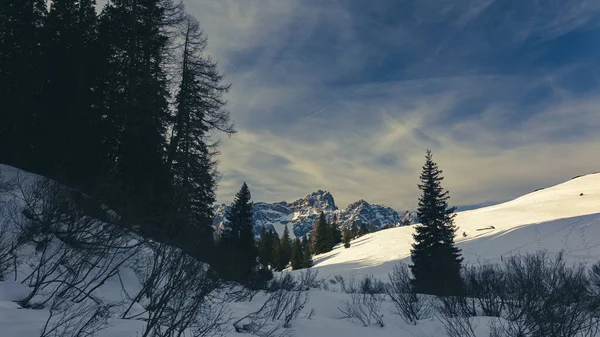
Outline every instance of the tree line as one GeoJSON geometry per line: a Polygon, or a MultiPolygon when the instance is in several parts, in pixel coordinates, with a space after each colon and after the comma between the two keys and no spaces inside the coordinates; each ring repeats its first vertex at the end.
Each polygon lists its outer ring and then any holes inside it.
{"type": "Polygon", "coordinates": [[[195,18],[187,13],[179,0],[111,0],[97,13],[95,0],[51,0],[47,6],[46,0],[9,0],[0,2],[0,100],[4,101],[0,118],[0,161],[56,180],[66,185],[77,188],[120,214],[120,224],[161,242],[177,245],[193,255],[207,260],[213,254],[212,207],[219,177],[216,162],[219,134],[232,135],[235,131],[224,97],[230,87],[219,73],[216,62],[206,55],[207,39],[195,18]]]}

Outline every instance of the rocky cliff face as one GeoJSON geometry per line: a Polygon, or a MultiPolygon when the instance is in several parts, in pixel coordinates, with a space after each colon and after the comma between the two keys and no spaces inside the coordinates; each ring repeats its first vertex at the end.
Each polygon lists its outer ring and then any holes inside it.
{"type": "MultiPolygon", "coordinates": [[[[355,220],[358,226],[364,225],[371,231],[379,230],[385,227],[395,227],[415,223],[416,215],[407,211],[401,214],[387,206],[371,204],[363,199],[351,204],[345,209],[339,209],[336,205],[333,197],[330,192],[320,190],[303,198],[290,203],[284,201],[272,204],[260,202],[254,203],[253,216],[255,234],[258,235],[263,227],[269,230],[275,230],[281,235],[286,225],[298,237],[310,233],[314,223],[318,220],[319,215],[322,210],[328,221],[332,222],[334,215],[337,216],[339,227],[350,227],[355,220]]],[[[223,204],[215,207],[216,216],[213,224],[218,229],[222,224],[229,206],[223,204]]]]}

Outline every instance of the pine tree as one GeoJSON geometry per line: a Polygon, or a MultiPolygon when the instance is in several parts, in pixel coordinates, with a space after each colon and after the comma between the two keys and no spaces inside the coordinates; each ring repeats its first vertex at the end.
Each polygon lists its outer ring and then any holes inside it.
{"type": "Polygon", "coordinates": [[[328,241],[329,247],[328,251],[330,251],[337,244],[342,242],[342,233],[337,223],[337,214],[334,214],[333,217],[332,222],[329,226],[329,231],[330,231],[328,241]]]}
{"type": "Polygon", "coordinates": [[[441,183],[443,173],[433,161],[431,151],[427,150],[426,159],[420,179],[419,187],[423,194],[419,199],[418,216],[422,224],[416,226],[415,242],[412,246],[411,257],[413,263],[410,267],[414,278],[414,284],[416,292],[438,295],[455,295],[460,293],[461,282],[460,273],[462,260],[460,250],[454,245],[454,239],[456,228],[453,222],[455,207],[448,207],[449,192],[443,190],[441,183]]]}
{"type": "Polygon", "coordinates": [[[358,235],[356,236],[360,237],[365,235],[369,233],[369,232],[365,223],[361,222],[360,227],[359,225],[358,235]]]}
{"type": "Polygon", "coordinates": [[[34,172],[43,174],[39,167],[40,161],[32,156],[35,117],[42,104],[40,97],[40,88],[44,81],[43,70],[43,26],[47,13],[45,0],[1,0],[0,5],[0,101],[2,105],[0,116],[0,161],[34,172]]]}
{"type": "Polygon", "coordinates": [[[274,241],[279,239],[274,239],[272,231],[268,231],[263,227],[262,227],[259,240],[258,247],[258,252],[259,260],[263,267],[267,267],[272,264],[275,246],[274,245],[274,241]]]}
{"type": "Polygon", "coordinates": [[[109,198],[126,223],[139,223],[143,232],[157,239],[172,241],[178,229],[172,226],[174,192],[170,174],[165,159],[167,146],[165,137],[170,116],[168,103],[169,91],[166,70],[169,36],[166,31],[169,24],[168,0],[112,0],[105,6],[99,19],[99,34],[100,54],[103,62],[99,65],[102,75],[99,90],[103,98],[101,109],[103,115],[103,143],[109,150],[106,160],[118,190],[111,190],[109,198]]]}
{"type": "Polygon", "coordinates": [[[283,234],[280,240],[277,253],[277,258],[278,270],[284,270],[287,265],[290,261],[292,249],[292,241],[290,237],[289,231],[287,226],[286,226],[283,234]]]}
{"type": "Polygon", "coordinates": [[[307,237],[304,233],[301,244],[303,253],[302,264],[303,268],[308,268],[312,267],[313,264],[311,246],[307,237]]]}
{"type": "Polygon", "coordinates": [[[39,110],[36,115],[33,141],[35,146],[35,155],[44,160],[48,174],[57,178],[62,182],[88,188],[92,177],[97,177],[100,164],[97,160],[100,141],[100,137],[97,133],[97,125],[101,117],[96,108],[100,102],[95,90],[97,84],[95,70],[97,61],[97,46],[95,0],[53,0],[43,29],[44,35],[44,57],[45,61],[43,65],[45,80],[41,88],[41,98],[44,103],[44,108],[39,110]]]}
{"type": "Polygon", "coordinates": [[[355,238],[358,237],[359,231],[358,227],[356,223],[356,220],[353,220],[352,223],[350,231],[351,231],[351,238],[355,238]]]}
{"type": "Polygon", "coordinates": [[[343,233],[343,241],[345,249],[350,247],[350,242],[352,238],[352,234],[350,229],[346,228],[344,228],[343,233]]]}
{"type": "Polygon", "coordinates": [[[225,259],[221,263],[222,276],[226,279],[233,280],[243,283],[247,283],[254,278],[254,274],[257,269],[257,258],[258,252],[255,244],[253,230],[251,193],[246,183],[243,184],[226,215],[227,221],[224,231],[219,243],[220,255],[225,259]]]}
{"type": "Polygon", "coordinates": [[[301,241],[297,236],[293,241],[292,249],[291,254],[290,260],[291,264],[293,270],[301,269],[304,268],[304,253],[302,247],[301,241]]]}
{"type": "Polygon", "coordinates": [[[321,212],[318,221],[316,225],[316,229],[314,233],[314,238],[312,237],[314,250],[315,254],[321,254],[329,251],[330,249],[332,238],[330,227],[326,220],[323,212],[321,212]]]}

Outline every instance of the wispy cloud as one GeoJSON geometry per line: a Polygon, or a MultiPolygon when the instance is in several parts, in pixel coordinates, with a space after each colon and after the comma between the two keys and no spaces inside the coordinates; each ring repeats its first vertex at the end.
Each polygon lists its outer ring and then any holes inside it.
{"type": "Polygon", "coordinates": [[[463,0],[419,0],[366,2],[359,0],[245,0],[186,0],[187,9],[198,18],[209,39],[209,52],[233,86],[227,99],[240,133],[222,141],[219,202],[229,202],[243,181],[249,182],[255,201],[293,200],[320,188],[330,190],[341,207],[360,198],[401,209],[414,208],[418,197],[417,183],[425,149],[430,147],[446,176],[445,186],[451,191],[452,203],[461,205],[504,200],[582,173],[600,170],[600,62],[600,2],[592,0],[525,1],[463,0]]]}

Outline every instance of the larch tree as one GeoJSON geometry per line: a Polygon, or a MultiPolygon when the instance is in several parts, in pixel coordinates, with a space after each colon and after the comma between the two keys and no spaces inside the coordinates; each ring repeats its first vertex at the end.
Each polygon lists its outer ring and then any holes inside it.
{"type": "Polygon", "coordinates": [[[229,113],[225,108],[227,103],[223,98],[230,86],[222,83],[224,78],[219,74],[216,63],[205,55],[207,40],[196,19],[187,14],[181,22],[181,57],[179,73],[179,86],[176,98],[176,108],[174,113],[167,155],[167,162],[172,174],[176,192],[176,204],[181,236],[178,241],[185,241],[196,246],[195,249],[201,257],[210,254],[210,240],[212,232],[213,205],[216,199],[215,194],[218,176],[216,160],[217,150],[217,143],[211,140],[216,131],[230,135],[235,132],[229,113]]]}
{"type": "Polygon", "coordinates": [[[441,185],[443,179],[442,172],[432,158],[431,150],[427,150],[425,163],[420,178],[421,184],[418,185],[423,194],[419,197],[418,214],[421,224],[416,226],[415,241],[412,246],[411,255],[412,264],[410,268],[414,277],[414,287],[417,292],[443,296],[460,294],[461,289],[461,279],[460,275],[462,260],[460,249],[455,246],[454,239],[456,228],[453,220],[455,215],[455,207],[448,207],[449,192],[444,190],[441,185]]]}

